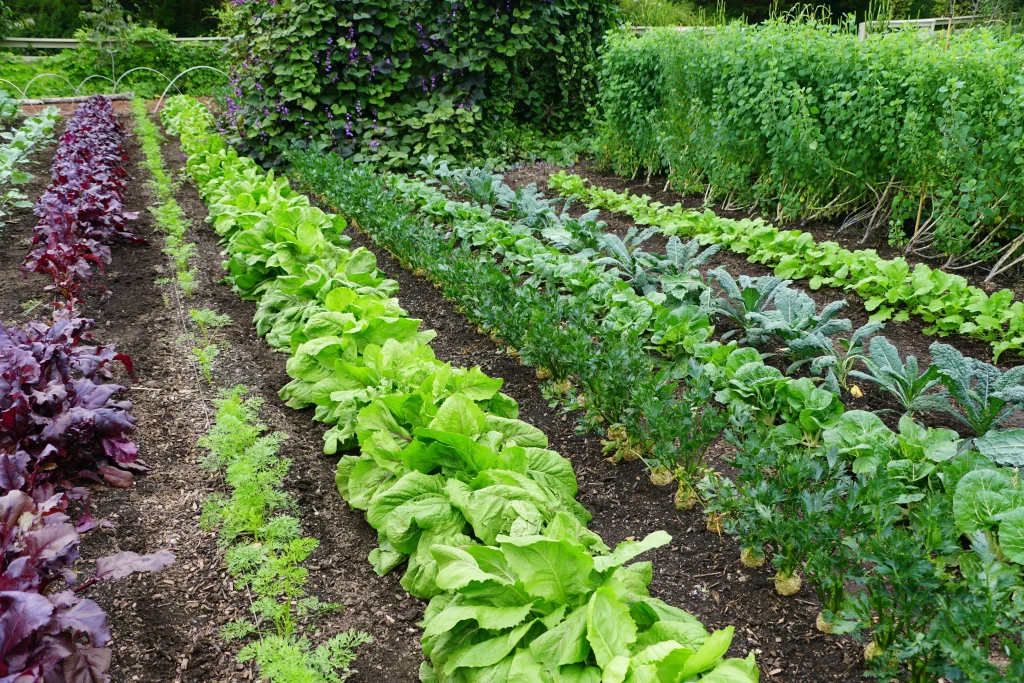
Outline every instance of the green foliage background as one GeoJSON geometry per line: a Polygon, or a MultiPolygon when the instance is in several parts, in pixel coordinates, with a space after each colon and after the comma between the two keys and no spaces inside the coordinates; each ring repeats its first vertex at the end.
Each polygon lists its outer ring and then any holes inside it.
{"type": "Polygon", "coordinates": [[[616,5],[598,0],[477,0],[453,3],[448,0],[279,0],[273,4],[265,0],[244,4],[225,19],[225,30],[239,35],[233,43],[236,83],[229,109],[238,137],[249,151],[261,158],[274,157],[297,140],[318,148],[336,148],[343,156],[395,165],[407,164],[426,154],[460,154],[488,138],[512,139],[522,125],[547,134],[564,132],[583,122],[596,90],[595,56],[604,34],[617,18],[616,5]]]}
{"type": "MultiPolygon", "coordinates": [[[[220,0],[124,0],[120,3],[138,22],[164,29],[177,36],[217,35],[217,22],[212,13],[220,4],[220,0]]],[[[5,0],[16,18],[32,18],[34,25],[13,31],[11,36],[21,36],[59,38],[71,38],[81,26],[79,12],[91,8],[91,0],[5,0]]]]}
{"type": "MultiPolygon", "coordinates": [[[[138,71],[128,75],[118,88],[119,92],[133,91],[142,97],[159,97],[172,79],[187,68],[198,65],[223,66],[222,46],[174,44],[166,31],[150,28],[134,28],[115,52],[113,67],[110,54],[96,48],[95,44],[85,43],[73,50],[65,50],[55,55],[28,62],[12,56],[0,56],[0,78],[11,81],[23,90],[35,76],[55,72],[70,81],[72,86],[58,78],[48,77],[35,81],[28,92],[28,96],[70,96],[83,80],[94,74],[115,79],[131,69],[138,67],[147,67],[165,74],[167,78],[148,71],[138,71]]],[[[207,97],[226,85],[227,80],[223,75],[207,70],[199,70],[183,76],[172,91],[207,97]]],[[[109,93],[113,84],[97,77],[86,82],[78,94],[109,93]]],[[[77,37],[84,39],[80,31],[77,37]]]]}
{"type": "Polygon", "coordinates": [[[812,21],[773,21],[754,27],[734,25],[713,31],[653,31],[640,38],[615,34],[603,54],[597,150],[602,159],[620,173],[631,174],[637,169],[669,172],[674,186],[685,191],[709,191],[718,198],[728,196],[785,218],[835,215],[876,203],[890,180],[896,186],[882,202],[891,210],[895,234],[913,227],[918,210],[939,218],[934,247],[943,253],[964,254],[991,230],[997,234],[986,250],[1019,234],[1024,216],[1024,76],[1020,68],[1023,53],[1021,36],[1000,36],[983,29],[954,35],[947,46],[943,36],[929,40],[909,31],[858,41],[854,32],[812,21]]]}

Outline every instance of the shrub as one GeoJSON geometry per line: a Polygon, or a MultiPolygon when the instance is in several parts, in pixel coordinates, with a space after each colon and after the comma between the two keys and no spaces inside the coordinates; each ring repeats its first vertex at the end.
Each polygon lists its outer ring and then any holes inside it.
{"type": "Polygon", "coordinates": [[[519,0],[505,4],[478,0],[454,3],[443,0],[312,0],[305,2],[256,0],[238,5],[222,24],[241,31],[229,48],[234,54],[234,93],[228,103],[231,119],[244,146],[262,158],[274,157],[297,139],[316,148],[336,148],[343,156],[404,166],[430,154],[441,155],[461,153],[499,129],[507,136],[510,121],[550,132],[564,131],[583,120],[596,88],[593,62],[602,37],[616,16],[616,5],[592,0],[519,0]]]}
{"type": "Polygon", "coordinates": [[[1024,209],[1024,164],[1020,155],[1024,84],[1020,71],[1021,36],[1002,38],[987,29],[976,29],[945,38],[923,39],[917,32],[896,32],[859,41],[850,28],[823,24],[812,19],[776,19],[754,27],[735,25],[710,31],[650,31],[641,38],[615,33],[604,52],[600,72],[598,155],[619,173],[668,171],[674,187],[773,211],[781,219],[820,217],[860,212],[864,232],[889,230],[891,240],[922,253],[956,255],[966,262],[993,257],[997,249],[1019,237],[1024,209]]]}

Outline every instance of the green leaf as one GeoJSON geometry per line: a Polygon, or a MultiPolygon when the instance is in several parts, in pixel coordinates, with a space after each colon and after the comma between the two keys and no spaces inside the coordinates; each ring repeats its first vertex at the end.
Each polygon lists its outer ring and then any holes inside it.
{"type": "Polygon", "coordinates": [[[552,680],[532,653],[531,649],[522,648],[516,651],[508,673],[508,683],[546,683],[552,680]]]}
{"type": "Polygon", "coordinates": [[[423,637],[430,637],[452,629],[462,621],[473,620],[482,628],[489,630],[502,630],[514,627],[521,623],[530,613],[532,605],[514,606],[494,606],[466,604],[458,594],[455,599],[441,612],[425,624],[423,637]]]}
{"type": "Polygon", "coordinates": [[[601,683],[623,683],[630,669],[630,660],[627,656],[617,655],[608,662],[603,668],[601,683]]]}
{"type": "Polygon", "coordinates": [[[619,544],[611,554],[606,556],[599,556],[594,558],[594,569],[601,573],[611,568],[616,568],[621,566],[643,553],[655,548],[664,546],[671,542],[671,536],[663,530],[659,530],[648,535],[641,541],[625,541],[619,544]]]}
{"type": "Polygon", "coordinates": [[[484,582],[492,580],[507,584],[513,583],[508,578],[489,572],[478,564],[476,558],[464,549],[443,545],[438,545],[430,549],[439,569],[436,581],[438,586],[444,590],[455,591],[463,588],[471,582],[484,582]]]}
{"type": "Polygon", "coordinates": [[[1019,507],[1011,511],[999,515],[999,544],[1004,554],[1012,561],[1019,564],[1024,564],[1024,507],[1019,507]]]}
{"type": "Polygon", "coordinates": [[[483,428],[487,431],[495,431],[502,434],[506,443],[511,442],[520,447],[536,448],[545,449],[548,445],[548,440],[545,434],[539,429],[520,420],[504,418],[493,415],[486,415],[483,428]]]}
{"type": "Polygon", "coordinates": [[[587,606],[583,605],[575,609],[561,622],[534,640],[530,645],[530,650],[536,660],[542,664],[544,668],[553,673],[561,666],[582,662],[588,658],[591,650],[586,637],[587,631],[587,606]]]}
{"type": "Polygon", "coordinates": [[[435,418],[427,427],[433,430],[468,436],[474,436],[484,432],[485,416],[482,410],[468,397],[462,394],[456,394],[447,398],[440,407],[435,418]]]}
{"type": "Polygon", "coordinates": [[[603,669],[616,657],[630,657],[630,648],[637,638],[637,627],[630,615],[629,607],[620,602],[611,588],[603,587],[596,590],[591,597],[587,607],[587,639],[591,646],[597,663],[603,669]]]}
{"type": "Polygon", "coordinates": [[[1016,428],[1003,430],[991,430],[981,437],[975,440],[975,446],[979,452],[987,457],[997,464],[1009,467],[1024,468],[1024,429],[1016,428]]]}
{"type": "Polygon", "coordinates": [[[555,604],[572,603],[578,596],[589,593],[597,584],[592,576],[594,560],[579,548],[566,541],[556,541],[540,536],[526,536],[520,537],[498,536],[497,540],[510,566],[520,578],[530,595],[555,604]]]}
{"type": "Polygon", "coordinates": [[[759,672],[752,652],[746,659],[731,658],[721,662],[710,672],[700,678],[701,683],[759,683],[759,672]]]}
{"type": "Polygon", "coordinates": [[[695,621],[687,622],[662,620],[655,623],[638,635],[636,646],[637,651],[663,641],[673,641],[696,651],[703,645],[708,636],[707,630],[700,623],[695,621]]]}
{"type": "Polygon", "coordinates": [[[394,485],[374,495],[367,509],[367,521],[376,529],[382,528],[393,510],[404,503],[423,494],[440,493],[443,489],[444,479],[439,476],[431,476],[415,471],[406,474],[396,481],[394,485]]]}
{"type": "Polygon", "coordinates": [[[1010,477],[1002,471],[985,469],[970,472],[961,479],[957,486],[953,501],[953,514],[958,527],[964,534],[989,528],[995,524],[995,516],[1010,509],[1010,501],[1002,492],[1013,486],[1010,477]]]}
{"type": "Polygon", "coordinates": [[[469,646],[456,652],[444,663],[444,674],[448,676],[452,675],[456,669],[463,667],[478,668],[496,664],[505,658],[516,646],[537,620],[533,620],[523,624],[508,632],[469,646]]]}
{"type": "Polygon", "coordinates": [[[712,667],[728,651],[733,635],[734,627],[730,626],[722,630],[716,631],[709,636],[700,649],[687,659],[679,680],[685,680],[712,667]]]}

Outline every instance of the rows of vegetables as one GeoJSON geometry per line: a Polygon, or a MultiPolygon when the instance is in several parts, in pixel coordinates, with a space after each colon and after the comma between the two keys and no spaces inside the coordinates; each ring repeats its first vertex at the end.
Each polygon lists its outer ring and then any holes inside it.
{"type": "Polygon", "coordinates": [[[97,559],[91,577],[80,581],[74,570],[82,534],[95,528],[86,482],[130,486],[133,470],[144,470],[131,437],[135,424],[131,403],[123,399],[125,387],[112,382],[116,362],[132,372],[131,360],[112,346],[95,344],[89,333],[92,321],[79,316],[85,289],[91,285],[95,271],[110,262],[110,245],[118,240],[136,240],[127,223],[133,216],[124,210],[125,155],[120,146],[122,132],[108,100],[97,97],[82,105],[68,122],[51,167],[52,182],[34,206],[39,220],[22,270],[50,276],[54,307],[52,320],[34,320],[21,327],[0,329],[0,486],[6,492],[0,499],[0,623],[0,680],[20,683],[105,681],[111,657],[106,613],[94,602],[80,595],[97,582],[119,579],[137,571],[158,571],[174,560],[167,550],[143,557],[129,551],[97,559]]]}
{"type": "Polygon", "coordinates": [[[336,479],[341,493],[379,532],[379,545],[368,558],[381,575],[406,565],[401,584],[413,595],[430,599],[422,624],[425,661],[420,672],[423,681],[503,680],[516,681],[756,681],[759,675],[752,654],[746,659],[722,659],[731,641],[732,628],[710,634],[690,615],[648,595],[652,564],[632,559],[670,540],[663,531],[609,549],[587,526],[589,515],[574,499],[578,485],[569,462],[548,448],[545,434],[519,419],[517,402],[500,392],[502,380],[487,377],[479,368],[457,368],[435,359],[429,343],[435,334],[408,317],[394,296],[398,285],[380,275],[372,252],[348,248],[344,218],[322,213],[280,179],[229,149],[218,135],[208,132],[213,117],[195,100],[172,98],[161,114],[168,131],[180,135],[188,169],[209,208],[212,223],[228,253],[228,279],[239,296],[257,301],[256,328],[272,346],[290,354],[287,368],[292,380],[280,393],[292,407],[316,406],[316,418],[330,424],[324,450],[360,453],[341,458],[336,479]]]}
{"type": "MultiPolygon", "coordinates": [[[[328,154],[298,153],[290,158],[295,175],[410,267],[434,280],[471,320],[552,381],[547,390],[566,410],[581,410],[581,426],[605,433],[617,458],[645,458],[656,484],[678,481],[677,505],[704,504],[709,527],[739,538],[744,565],[758,566],[771,558],[780,594],[796,594],[805,577],[823,606],[817,625],[825,632],[856,633],[870,643],[865,652],[872,674],[916,681],[994,680],[1024,673],[1024,651],[1015,636],[1024,624],[1024,490],[1017,469],[1024,461],[1024,430],[1000,428],[1024,403],[1024,366],[1005,372],[936,341],[931,347],[932,366],[920,367],[915,357],[902,357],[876,320],[856,330],[838,314],[847,303],[840,300],[823,307],[779,277],[734,277],[723,269],[700,272],[716,249],[670,236],[664,254],[643,250],[654,229],[618,236],[602,232],[593,212],[577,218],[530,186],[514,191],[489,172],[430,163],[420,179],[376,175],[328,154]],[[874,384],[900,406],[901,416],[846,409],[840,396],[855,390],[854,379],[874,384]],[[722,431],[733,449],[734,480],[708,468],[703,455],[722,431]],[[967,437],[923,422],[939,410],[962,422],[967,437]],[[726,329],[714,339],[714,324],[726,329]]],[[[329,400],[313,392],[303,402],[318,404],[317,418],[330,422],[329,400]]]]}
{"type": "Polygon", "coordinates": [[[1020,277],[1024,243],[1020,143],[1022,89],[1019,82],[1021,35],[990,26],[927,36],[912,25],[861,39],[853,17],[829,17],[804,8],[752,26],[739,23],[706,31],[649,30],[641,38],[626,30],[608,33],[601,56],[594,151],[599,160],[622,174],[665,172],[675,189],[777,217],[781,221],[836,217],[844,227],[921,257],[936,259],[947,268],[984,268],[987,283],[1002,275],[1020,277]]]}
{"type": "Polygon", "coordinates": [[[913,314],[928,323],[924,333],[945,336],[956,332],[991,343],[996,363],[1006,351],[1024,352],[1024,301],[1014,301],[1014,291],[1005,288],[991,294],[969,283],[965,277],[917,263],[912,268],[905,258],[884,259],[873,249],[849,250],[832,241],[817,243],[810,234],[799,230],[782,231],[760,218],[735,220],[718,217],[714,212],[689,210],[679,204],[669,207],[651,201],[649,197],[621,193],[590,184],[579,176],[561,171],[550,178],[549,187],[564,197],[578,199],[592,209],[602,209],[624,214],[640,225],[650,225],[663,234],[698,238],[701,244],[720,244],[754,262],[772,266],[778,278],[806,279],[811,290],[828,287],[854,292],[863,297],[872,321],[906,320],[913,314]]]}

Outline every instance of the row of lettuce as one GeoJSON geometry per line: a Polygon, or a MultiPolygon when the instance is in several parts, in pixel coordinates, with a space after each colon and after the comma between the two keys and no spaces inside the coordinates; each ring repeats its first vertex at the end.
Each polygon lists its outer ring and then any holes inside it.
{"type": "Polygon", "coordinates": [[[317,404],[317,417],[334,425],[327,437],[327,451],[359,449],[360,455],[342,457],[337,473],[338,488],[349,503],[362,510],[379,534],[379,546],[369,558],[381,575],[406,563],[402,584],[411,594],[430,599],[424,619],[422,681],[662,680],[757,681],[754,659],[722,659],[731,641],[732,628],[709,634],[692,616],[649,596],[650,562],[630,562],[639,554],[669,542],[662,532],[610,549],[585,526],[590,516],[574,499],[577,484],[570,463],[550,449],[543,433],[517,418],[517,402],[500,392],[501,382],[473,369],[456,368],[436,360],[418,320],[409,319],[393,296],[398,286],[380,275],[370,251],[347,248],[343,219],[311,207],[307,198],[228,148],[220,137],[206,131],[213,119],[198,102],[174,98],[162,114],[170,132],[180,134],[188,168],[209,207],[211,219],[228,252],[229,279],[239,295],[258,301],[257,327],[271,345],[291,353],[287,368],[293,379],[280,393],[295,408],[317,404]]]}
{"type": "MultiPolygon", "coordinates": [[[[216,529],[226,568],[235,581],[235,589],[249,591],[252,617],[233,620],[220,629],[221,637],[230,642],[252,638],[238,653],[239,662],[254,661],[268,681],[343,681],[351,674],[356,646],[373,641],[369,634],[353,631],[342,632],[314,647],[306,634],[319,627],[319,616],[341,609],[341,604],[325,603],[306,593],[309,573],[303,563],[319,546],[317,539],[303,535],[297,501],[285,489],[284,482],[291,469],[291,460],[281,452],[288,434],[272,432],[260,420],[262,400],[242,385],[223,391],[212,401],[217,410],[212,427],[198,442],[208,453],[202,465],[222,475],[228,492],[211,494],[204,502],[200,522],[204,529],[216,529]]],[[[195,246],[185,239],[190,224],[175,198],[178,183],[167,168],[163,152],[164,139],[144,100],[138,99],[133,102],[134,126],[144,157],[140,164],[151,174],[149,183],[156,226],[165,236],[165,251],[178,274],[173,284],[180,294],[191,296],[195,283],[189,261],[195,246]]],[[[208,349],[213,329],[230,323],[229,316],[219,316],[209,309],[193,310],[189,313],[208,349]]]]}
{"type": "Polygon", "coordinates": [[[937,342],[931,346],[933,365],[921,369],[913,356],[904,358],[872,322],[856,331],[836,316],[844,301],[822,307],[778,278],[735,278],[720,269],[713,274],[717,289],[698,271],[714,251],[670,237],[664,255],[640,248],[652,231],[619,237],[602,233],[592,213],[577,218],[530,187],[513,190],[491,173],[477,169],[451,170],[443,163],[430,163],[423,180],[377,175],[328,155],[301,153],[291,156],[293,173],[410,267],[434,280],[471,320],[552,381],[551,396],[571,409],[583,409],[582,427],[603,431],[619,457],[643,457],[661,484],[679,478],[678,504],[685,507],[703,499],[710,526],[738,537],[746,564],[761,565],[770,555],[780,593],[794,593],[805,576],[823,604],[818,627],[827,631],[858,632],[871,639],[869,667],[877,674],[923,681],[1000,676],[1024,667],[1024,654],[1013,635],[1021,626],[1024,500],[1019,475],[1022,430],[998,428],[1024,405],[1024,367],[1005,372],[937,342]],[[851,378],[877,383],[904,414],[890,429],[877,414],[844,408],[840,393],[860,391],[851,378]],[[708,470],[703,455],[723,430],[734,448],[735,481],[708,470]],[[957,416],[975,438],[919,423],[937,408],[957,416]],[[766,362],[759,348],[792,361],[789,376],[766,362]],[[726,328],[723,340],[713,339],[709,316],[726,328]],[[1009,665],[989,655],[995,641],[1009,665]]]}
{"type": "Polygon", "coordinates": [[[753,27],[738,24],[709,31],[651,30],[639,38],[624,31],[610,34],[601,58],[596,155],[622,174],[665,172],[676,189],[771,213],[782,220],[845,216],[847,225],[869,237],[957,264],[988,267],[990,279],[1019,265],[1024,247],[1020,126],[1024,88],[1019,71],[1021,36],[986,27],[927,37],[913,27],[859,41],[855,25],[845,20],[837,24],[805,13],[800,17],[781,16],[753,27]]]}
{"type": "Polygon", "coordinates": [[[136,571],[159,571],[175,559],[167,550],[144,556],[129,551],[97,559],[91,576],[81,581],[74,570],[82,534],[96,527],[85,482],[131,486],[133,470],[144,470],[130,437],[135,425],[131,403],[122,399],[126,388],[112,382],[115,361],[132,371],[131,360],[112,346],[94,345],[88,331],[93,321],[76,316],[83,289],[92,279],[92,265],[109,263],[111,243],[119,237],[134,239],[125,224],[130,215],[123,211],[124,155],[120,146],[122,133],[107,99],[94,99],[82,105],[68,123],[51,168],[52,182],[35,206],[39,220],[23,270],[51,276],[55,308],[52,321],[34,320],[20,327],[0,327],[0,487],[6,492],[0,499],[0,598],[6,627],[0,635],[0,670],[7,679],[27,682],[98,680],[107,676],[111,658],[107,615],[97,604],[79,595],[97,582],[120,579],[136,571]]]}
{"type": "MultiPolygon", "coordinates": [[[[59,116],[56,107],[49,107],[39,114],[26,118],[17,129],[0,133],[0,139],[5,140],[0,146],[0,203],[0,219],[6,218],[12,208],[28,208],[32,205],[27,196],[17,186],[28,182],[33,176],[21,168],[26,164],[33,149],[39,144],[50,139],[59,116]]],[[[7,102],[13,102],[14,113],[20,109],[20,103],[10,101],[5,91],[0,90],[0,118],[8,111],[7,102]]]]}
{"type": "Polygon", "coordinates": [[[991,343],[996,363],[1005,352],[1024,352],[1024,302],[1015,301],[1012,289],[1003,289],[991,294],[969,283],[965,277],[919,263],[911,267],[905,258],[884,259],[873,249],[849,250],[834,242],[816,242],[811,234],[798,230],[780,230],[760,218],[735,220],[718,217],[711,210],[699,211],[685,209],[679,204],[669,207],[651,201],[649,197],[622,193],[591,184],[579,176],[560,171],[549,178],[549,187],[566,198],[579,199],[589,207],[625,214],[639,225],[652,226],[663,234],[695,237],[703,244],[718,244],[747,257],[749,261],[772,266],[777,277],[806,280],[812,289],[827,287],[854,292],[863,298],[872,321],[906,320],[913,314],[928,324],[924,329],[926,334],[943,336],[958,333],[991,343]]]}

